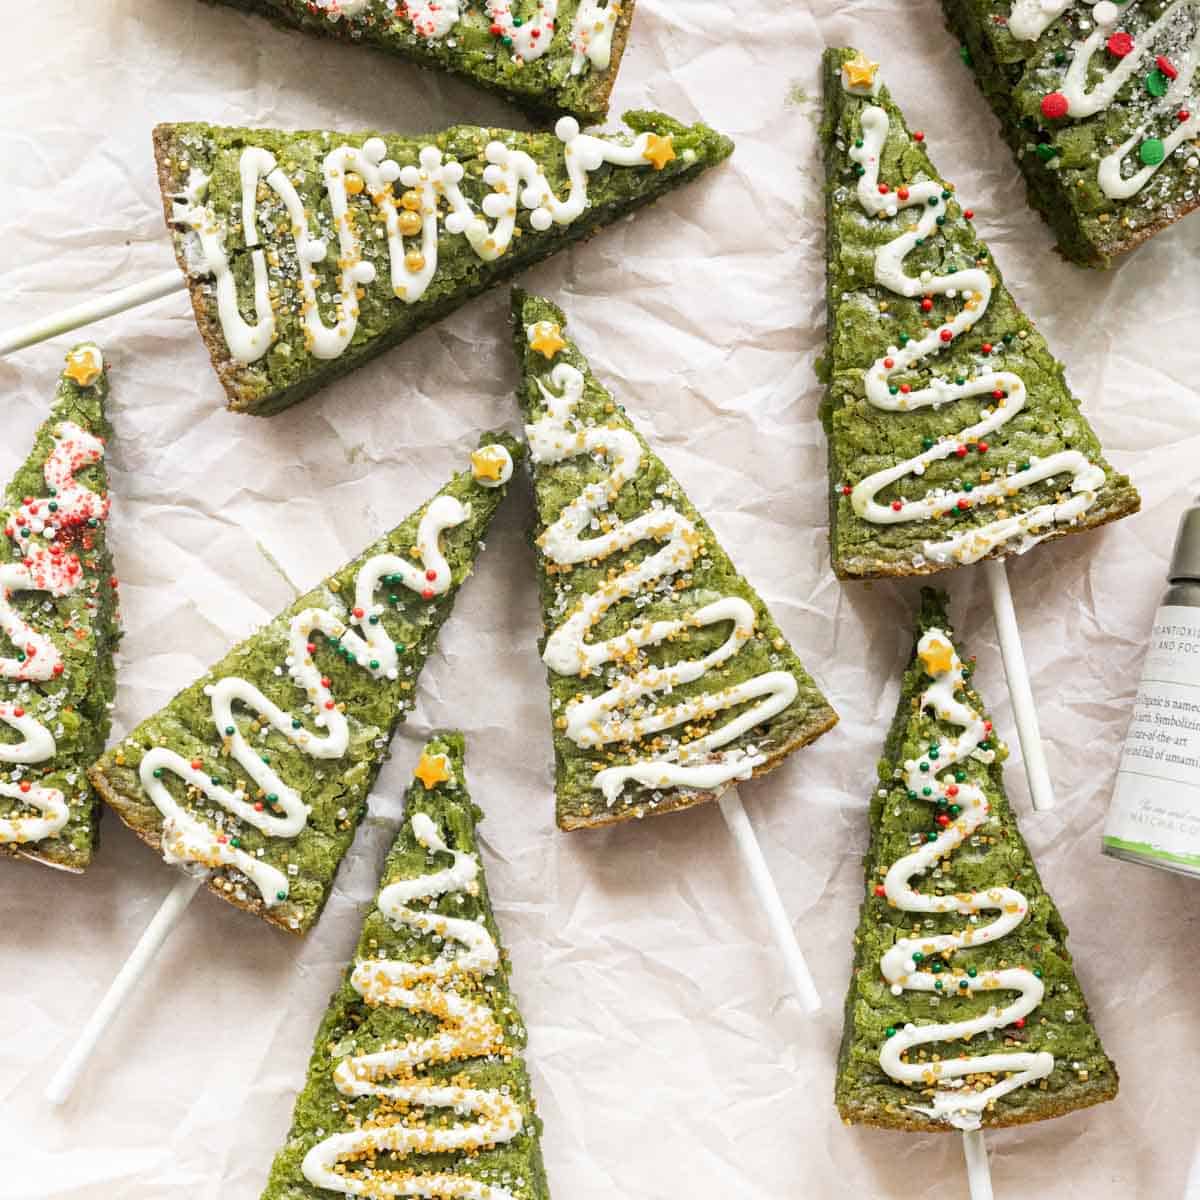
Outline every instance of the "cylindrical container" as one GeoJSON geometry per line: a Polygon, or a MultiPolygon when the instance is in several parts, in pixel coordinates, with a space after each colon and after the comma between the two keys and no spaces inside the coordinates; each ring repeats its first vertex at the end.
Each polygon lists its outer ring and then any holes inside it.
{"type": "Polygon", "coordinates": [[[1103,835],[1102,851],[1117,858],[1200,877],[1200,504],[1186,510],[1178,530],[1166,590],[1157,613],[1103,835]]]}

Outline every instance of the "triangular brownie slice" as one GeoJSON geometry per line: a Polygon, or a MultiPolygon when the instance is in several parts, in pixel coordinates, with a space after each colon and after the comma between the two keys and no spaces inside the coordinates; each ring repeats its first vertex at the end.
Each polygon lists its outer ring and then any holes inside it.
{"type": "Polygon", "coordinates": [[[628,35],[636,0],[539,0],[526,6],[518,0],[406,0],[405,4],[382,0],[222,0],[233,7],[267,16],[280,24],[383,51],[423,67],[455,75],[502,97],[538,118],[571,115],[586,125],[604,120],[628,35]]]}
{"type": "Polygon", "coordinates": [[[871,841],[866,857],[866,894],[859,923],[836,1087],[836,1104],[846,1122],[923,1131],[1005,1126],[1053,1117],[1115,1097],[1118,1075],[1101,1047],[1066,945],[1067,928],[1042,884],[1005,795],[1001,765],[1006,753],[970,680],[973,665],[957,650],[942,595],[925,588],[914,648],[870,804],[871,841]]]}
{"type": "Polygon", "coordinates": [[[472,468],[457,475],[426,505],[267,624],[105,754],[90,773],[94,783],[122,820],[169,861],[205,873],[209,888],[231,903],[293,932],[304,933],[313,925],[326,902],[338,865],[349,847],[396,726],[410,710],[419,673],[474,562],[512,471],[516,442],[488,438],[472,456],[472,468]]]}
{"type": "Polygon", "coordinates": [[[988,557],[1023,552],[1044,540],[1097,526],[1136,511],[1140,500],[1130,481],[1106,463],[1101,446],[1066,384],[1062,369],[1028,317],[1018,308],[972,223],[973,215],[932,165],[922,133],[912,133],[876,77],[877,67],[855,50],[826,51],[824,136],[827,174],[828,340],[824,369],[828,385],[823,411],[830,452],[833,569],[842,578],[925,574],[988,557]]]}
{"type": "Polygon", "coordinates": [[[683,808],[714,798],[738,780],[765,773],[831,727],[838,719],[750,584],[743,578],[678,483],[564,335],[565,315],[548,301],[518,292],[514,297],[514,337],[522,374],[519,392],[534,471],[536,547],[556,758],[558,824],[568,830],[683,808]]]}
{"type": "Polygon", "coordinates": [[[98,803],[85,775],[86,768],[102,751],[109,732],[115,685],[113,654],[119,635],[117,584],[105,536],[110,505],[105,451],[111,430],[104,410],[109,388],[102,352],[88,342],[69,352],[50,415],[37,435],[33,451],[6,489],[0,550],[0,850],[77,873],[89,865],[97,843],[98,803]]]}
{"type": "Polygon", "coordinates": [[[317,1032],[305,1086],[297,1098],[291,1131],[273,1166],[263,1200],[318,1200],[333,1193],[367,1196],[487,1197],[491,1200],[546,1200],[549,1194],[540,1149],[541,1128],[523,1056],[527,1033],[508,987],[510,970],[491,905],[475,832],[482,813],[469,797],[464,777],[464,739],[459,733],[435,736],[424,749],[408,794],[403,825],[386,861],[377,898],[367,913],[355,957],[317,1032]]]}
{"type": "Polygon", "coordinates": [[[233,410],[257,415],[275,413],[453,311],[470,298],[701,174],[731,153],[731,142],[702,125],[684,126],[661,114],[641,112],[625,116],[632,133],[598,136],[582,133],[575,118],[561,118],[553,132],[530,133],[461,125],[427,137],[321,131],[299,132],[192,125],[160,125],[153,134],[159,179],[179,261],[187,275],[198,325],[233,410]]]}

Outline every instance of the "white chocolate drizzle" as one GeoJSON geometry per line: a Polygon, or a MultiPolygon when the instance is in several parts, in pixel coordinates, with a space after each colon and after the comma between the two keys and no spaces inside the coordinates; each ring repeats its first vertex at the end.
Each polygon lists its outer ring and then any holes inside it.
{"type": "MultiPolygon", "coordinates": [[[[4,532],[22,552],[22,559],[0,565],[0,629],[18,650],[19,658],[0,658],[0,679],[16,682],[48,682],[64,674],[64,659],[51,638],[33,628],[11,603],[14,593],[40,591],[61,598],[77,590],[85,577],[79,557],[60,539],[86,528],[88,522],[106,520],[111,502],[76,481],[75,472],[101,461],[105,450],[102,441],[76,424],[65,421],[54,427],[55,444],[42,468],[50,498],[26,498],[6,520],[4,532]]],[[[57,836],[70,820],[68,803],[62,791],[27,780],[0,784],[0,795],[41,814],[0,818],[0,844],[25,844],[57,836]]],[[[58,752],[54,734],[18,702],[0,704],[0,720],[23,738],[17,743],[0,742],[0,764],[33,765],[49,761],[58,752]]],[[[87,346],[98,377],[102,360],[98,347],[87,346]]]]}
{"type": "MultiPolygon", "coordinates": [[[[1067,117],[1081,120],[1108,109],[1126,85],[1142,76],[1149,62],[1152,66],[1161,34],[1170,28],[1186,9],[1195,9],[1195,29],[1186,55],[1174,65],[1176,77],[1167,80],[1164,94],[1153,102],[1154,119],[1159,128],[1168,123],[1171,130],[1162,140],[1162,156],[1158,162],[1148,162],[1126,176],[1122,173],[1127,157],[1145,142],[1151,131],[1150,123],[1142,124],[1118,147],[1101,158],[1097,178],[1101,190],[1112,200],[1126,200],[1138,194],[1178,148],[1200,134],[1200,97],[1191,97],[1193,82],[1200,63],[1200,0],[1176,0],[1165,7],[1155,21],[1132,38],[1132,50],[1113,64],[1111,58],[1099,69],[1097,55],[1104,55],[1106,44],[1123,12],[1106,0],[1085,0],[1093,5],[1094,29],[1076,46],[1059,91],[1068,101],[1067,117]]],[[[1018,40],[1035,41],[1076,0],[1016,0],[1009,19],[1009,29],[1018,40]]],[[[1144,86],[1138,94],[1149,95],[1144,86]]]]}
{"type": "MultiPolygon", "coordinates": [[[[616,603],[641,596],[654,597],[656,587],[691,569],[703,540],[692,520],[670,505],[653,506],[629,521],[621,521],[610,509],[623,487],[638,476],[643,456],[641,444],[631,430],[582,423],[574,413],[583,395],[584,376],[566,362],[555,365],[549,377],[553,390],[537,380],[548,412],[525,430],[534,463],[553,464],[584,456],[610,464],[605,479],[588,484],[536,541],[547,561],[561,567],[601,561],[647,540],[662,546],[637,563],[631,562],[582,599],[548,638],[542,657],[549,669],[562,676],[604,675],[612,683],[602,694],[573,700],[565,707],[565,734],[581,749],[598,750],[608,745],[633,743],[690,722],[707,722],[720,712],[755,701],[746,711],[721,726],[658,756],[600,770],[593,779],[611,808],[628,781],[649,789],[681,787],[710,790],[749,776],[767,757],[751,749],[713,753],[786,709],[798,695],[798,683],[788,671],[770,671],[723,689],[657,708],[654,699],[702,678],[709,670],[734,658],[757,628],[754,608],[741,597],[723,596],[678,620],[639,620],[622,633],[601,643],[590,642],[587,635],[616,603]],[[727,640],[702,658],[660,666],[637,666],[639,652],[695,630],[729,623],[727,640]],[[602,532],[583,537],[603,519],[602,532]]],[[[536,337],[536,326],[529,326],[527,337],[536,337]]]]}
{"type": "MultiPolygon", "coordinates": [[[[554,39],[560,0],[540,0],[535,14],[518,22],[512,10],[514,0],[484,0],[484,8],[493,37],[504,40],[515,60],[532,63],[547,53],[554,39]]],[[[615,0],[580,0],[571,28],[570,40],[574,53],[570,74],[578,76],[588,69],[605,70],[611,65],[612,34],[622,9],[615,0]]],[[[448,37],[464,16],[464,0],[408,0],[399,7],[411,23],[413,31],[426,41],[440,41],[448,37]]],[[[369,0],[314,0],[316,7],[324,11],[331,21],[356,18],[367,13],[369,0]]]]}
{"type": "Polygon", "coordinates": [[[898,1082],[935,1089],[929,1104],[908,1107],[965,1131],[980,1128],[982,1113],[998,1098],[1050,1075],[1056,1061],[1049,1052],[1010,1052],[942,1058],[932,1062],[903,1061],[904,1054],[919,1046],[971,1038],[1024,1021],[1043,999],[1044,982],[1026,967],[1008,967],[971,974],[954,969],[934,973],[921,965],[935,956],[948,956],[961,949],[993,944],[1024,922],[1029,906],[1026,897],[1014,887],[998,886],[976,893],[929,895],[915,891],[911,883],[963,844],[990,817],[986,794],[976,783],[947,781],[937,776],[972,758],[991,763],[995,751],[979,748],[989,737],[990,725],[969,703],[956,697],[964,689],[963,667],[947,633],[933,627],[918,642],[918,653],[933,681],[920,697],[920,708],[931,708],[938,719],[962,728],[958,737],[938,737],[935,751],[904,763],[904,785],[914,795],[933,783],[932,802],[954,802],[960,814],[945,825],[934,842],[925,842],[891,866],[883,882],[887,901],[901,911],[922,914],[956,914],[973,920],[980,911],[999,914],[988,924],[967,924],[960,933],[898,938],[881,959],[881,973],[896,995],[904,990],[961,996],[1015,991],[1019,996],[1007,1003],[995,1003],[977,1017],[954,1022],[904,1025],[884,1042],[879,1061],[885,1072],[898,1082]],[[964,1085],[968,1076],[980,1075],[1002,1077],[979,1091],[964,1085]]]}
{"type": "Polygon", "coordinates": [[[370,137],[361,148],[341,144],[325,156],[321,171],[337,236],[338,281],[334,324],[325,324],[319,300],[325,285],[314,267],[328,256],[326,241],[312,233],[310,214],[291,179],[268,150],[250,145],[240,154],[242,234],[253,264],[253,323],[245,320],[225,245],[227,220],[204,202],[208,179],[193,170],[185,190],[175,198],[173,220],[188,232],[187,259],[195,274],[213,275],[218,316],[230,354],[237,362],[252,363],[266,354],[275,340],[277,326],[269,265],[279,267],[278,251],[261,246],[258,211],[265,194],[273,193],[286,213],[299,274],[302,322],[306,347],[316,359],[337,359],[349,345],[359,324],[359,290],[376,282],[376,267],[363,257],[361,225],[370,225],[373,210],[382,216],[387,241],[392,295],[408,305],[422,299],[438,270],[439,231],[464,236],[480,260],[493,263],[508,251],[517,233],[518,209],[527,208],[531,227],[538,232],[572,224],[588,209],[588,176],[605,164],[630,168],[654,167],[646,152],[661,140],[651,133],[638,134],[629,144],[581,133],[576,119],[563,117],[554,129],[562,144],[569,185],[566,200],[556,196],[539,164],[527,153],[494,140],[486,145],[483,181],[491,190],[477,211],[461,189],[465,168],[432,145],[421,148],[418,164],[401,166],[386,156],[386,143],[370,137]],[[406,190],[398,203],[392,186],[398,181],[406,190]],[[362,204],[350,203],[356,193],[365,195],[362,204]]]}
{"type": "Polygon", "coordinates": [[[919,498],[879,503],[877,493],[907,477],[923,475],[928,465],[964,451],[967,443],[980,443],[1023,411],[1029,396],[1023,379],[1013,372],[983,368],[961,383],[934,375],[925,386],[891,392],[892,376],[907,371],[969,331],[986,315],[994,287],[988,271],[978,267],[916,278],[905,273],[904,260],[920,241],[932,236],[945,209],[942,184],[935,180],[912,183],[901,191],[879,186],[880,159],[889,131],[889,117],[883,108],[870,104],[862,111],[862,145],[851,147],[849,156],[864,168],[857,187],[857,200],[870,217],[895,216],[902,208],[918,208],[919,221],[875,251],[874,272],[876,284],[906,298],[940,295],[965,297],[962,309],[951,319],[910,340],[902,347],[893,346],[865,372],[866,398],[876,409],[905,412],[974,397],[987,397],[978,421],[951,437],[944,437],[920,454],[866,477],[853,487],[849,500],[857,516],[878,525],[937,519],[954,510],[1013,498],[1020,490],[1062,474],[1071,474],[1070,495],[924,544],[924,557],[938,563],[970,563],[1003,546],[1022,554],[1062,525],[1076,522],[1095,502],[1106,473],[1077,450],[1064,450],[1040,459],[1031,458],[1028,466],[965,490],[934,490],[919,498]]]}
{"type": "Polygon", "coordinates": [[[235,717],[235,705],[256,714],[256,723],[283,736],[297,750],[315,759],[343,758],[349,746],[350,725],[331,692],[331,681],[322,676],[314,661],[314,633],[340,643],[354,663],[376,680],[398,678],[398,653],[381,619],[386,607],[374,599],[381,582],[399,583],[429,601],[448,592],[453,576],[440,546],[440,534],[469,520],[470,508],[446,495],[433,499],[420,520],[416,541],[420,566],[392,554],[374,555],[365,562],[356,576],[353,612],[347,617],[324,608],[308,608],[291,619],[285,668],[315,714],[312,731],[301,718],[279,708],[253,684],[237,676],[227,676],[203,689],[210,700],[213,725],[221,739],[222,753],[238,765],[252,783],[250,790],[214,782],[211,767],[199,759],[189,760],[168,747],[154,746],[143,756],[139,768],[140,783],[163,816],[161,845],[165,861],[207,871],[223,867],[236,868],[252,881],[267,908],[288,898],[288,878],[281,870],[240,848],[237,838],[216,829],[180,804],[161,778],[167,773],[177,776],[184,785],[269,837],[295,838],[306,826],[309,810],[302,795],[287,785],[246,737],[235,717]]]}
{"type": "Polygon", "coordinates": [[[449,849],[430,816],[420,812],[410,820],[414,835],[427,852],[452,855],[452,865],[440,871],[389,885],[379,894],[379,910],[393,927],[440,939],[442,949],[431,962],[376,958],[357,961],[350,982],[368,1005],[398,1008],[435,1018],[438,1028],[431,1036],[406,1040],[376,1052],[343,1058],[332,1073],[336,1088],[345,1098],[378,1097],[389,1105],[428,1113],[450,1110],[462,1120],[449,1125],[386,1119],[326,1137],[310,1149],[301,1163],[303,1176],[316,1187],[354,1196],[443,1198],[458,1200],[515,1200],[510,1190],[448,1169],[434,1173],[378,1169],[373,1160],[385,1154],[401,1159],[418,1154],[471,1154],[514,1140],[525,1126],[520,1104],[504,1089],[461,1086],[422,1076],[427,1066],[492,1056],[505,1051],[505,1032],[489,1005],[476,998],[482,982],[498,970],[499,950],[484,922],[451,917],[411,907],[416,902],[460,893],[477,894],[479,863],[475,854],[449,849]]]}

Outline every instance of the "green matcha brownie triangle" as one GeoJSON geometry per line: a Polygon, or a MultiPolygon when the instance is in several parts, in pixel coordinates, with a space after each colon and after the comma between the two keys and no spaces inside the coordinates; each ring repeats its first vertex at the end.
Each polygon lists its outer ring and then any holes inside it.
{"type": "Polygon", "coordinates": [[[829,440],[832,559],[840,578],[926,574],[983,558],[1024,552],[1043,540],[1094,527],[1137,511],[1140,499],[1128,479],[1106,463],[1101,445],[1066,384],[1062,367],[1007,289],[973,222],[973,213],[937,172],[920,132],[911,132],[877,76],[877,66],[856,50],[826,51],[824,139],[827,181],[827,391],[822,413],[829,440]]]}
{"type": "Polygon", "coordinates": [[[111,432],[104,410],[109,388],[102,352],[88,342],[69,352],[49,417],[38,432],[32,452],[5,490],[0,559],[0,850],[76,873],[89,865],[98,841],[98,804],[84,772],[107,741],[115,683],[113,653],[119,637],[117,585],[105,534],[110,506],[105,447],[111,432]]]}
{"type": "Polygon", "coordinates": [[[973,663],[959,652],[946,616],[944,595],[925,588],[912,658],[903,678],[898,708],[879,767],[879,782],[870,802],[871,842],[865,859],[866,893],[860,916],[836,1086],[836,1103],[844,1121],[923,1132],[1013,1125],[1057,1116],[1115,1097],[1119,1080],[1095,1033],[1067,945],[1067,929],[1039,877],[1005,794],[1002,767],[1006,753],[971,682],[973,663]]]}
{"type": "Polygon", "coordinates": [[[282,25],[380,50],[423,67],[457,76],[500,96],[537,117],[570,115],[587,125],[604,120],[633,17],[634,0],[408,0],[400,5],[393,0],[222,0],[235,8],[264,15],[282,25]]]}
{"type": "Polygon", "coordinates": [[[210,889],[223,899],[293,932],[305,933],[316,921],[327,899],[340,861],[349,848],[396,727],[413,705],[418,676],[474,562],[512,472],[516,442],[488,436],[471,456],[471,465],[404,522],[287,608],[106,753],[89,773],[105,801],[138,836],[185,870],[202,872],[210,889]]]}
{"type": "Polygon", "coordinates": [[[489,898],[475,829],[483,813],[470,799],[464,776],[464,739],[459,733],[435,736],[424,748],[408,793],[403,825],[386,861],[377,898],[367,913],[355,956],[317,1032],[305,1086],[298,1097],[288,1138],[275,1160],[262,1200],[314,1200],[331,1195],[461,1197],[471,1200],[546,1200],[549,1194],[540,1149],[541,1127],[522,1055],[527,1035],[509,988],[510,969],[489,898]]]}
{"type": "Polygon", "coordinates": [[[629,132],[600,136],[582,133],[575,118],[563,117],[551,133],[458,126],[430,136],[227,128],[198,124],[158,126],[153,134],[160,184],[179,263],[187,275],[197,321],[233,410],[258,415],[274,414],[446,315],[488,288],[700,175],[732,152],[731,142],[702,125],[686,126],[655,112],[627,113],[629,132]]]}
{"type": "Polygon", "coordinates": [[[519,392],[534,471],[536,552],[544,630],[541,651],[548,670],[556,761],[558,825],[567,830],[681,809],[714,798],[738,781],[762,774],[832,727],[838,719],[750,584],[741,576],[683,490],[564,334],[565,315],[548,301],[518,292],[514,296],[514,338],[522,375],[519,392]]]}

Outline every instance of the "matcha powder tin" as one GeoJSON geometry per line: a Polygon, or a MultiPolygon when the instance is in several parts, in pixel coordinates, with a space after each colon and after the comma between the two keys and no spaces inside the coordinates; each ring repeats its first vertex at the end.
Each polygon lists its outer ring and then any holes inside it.
{"type": "Polygon", "coordinates": [[[1104,854],[1189,875],[1200,876],[1200,500],[1183,514],[1171,562],[1168,587],[1157,613],[1103,835],[1104,854]]]}

